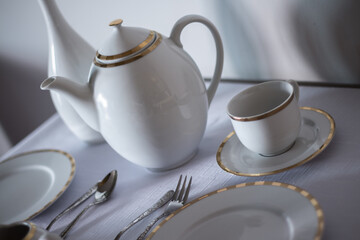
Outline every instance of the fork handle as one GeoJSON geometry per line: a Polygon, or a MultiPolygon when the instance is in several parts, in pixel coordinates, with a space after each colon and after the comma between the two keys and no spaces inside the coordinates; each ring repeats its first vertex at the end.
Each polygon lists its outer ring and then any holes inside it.
{"type": "Polygon", "coordinates": [[[146,235],[155,224],[158,221],[164,217],[168,216],[169,214],[169,212],[165,212],[163,213],[151,221],[147,226],[144,231],[137,239],[138,240],[142,240],[144,239],[146,235]]]}
{"type": "Polygon", "coordinates": [[[130,223],[120,232],[118,234],[115,238],[114,240],[118,240],[124,233],[134,225],[152,213],[163,206],[173,197],[174,193],[174,191],[172,190],[170,190],[161,197],[157,202],[144,212],[135,219],[130,223]]]}

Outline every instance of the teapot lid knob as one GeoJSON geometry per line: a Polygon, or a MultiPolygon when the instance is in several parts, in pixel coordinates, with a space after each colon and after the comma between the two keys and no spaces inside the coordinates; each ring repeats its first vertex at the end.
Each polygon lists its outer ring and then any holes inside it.
{"type": "Polygon", "coordinates": [[[111,21],[109,24],[109,26],[115,26],[120,25],[124,22],[123,21],[122,19],[118,19],[111,21]]]}
{"type": "Polygon", "coordinates": [[[96,66],[101,67],[114,67],[126,64],[135,61],[151,52],[160,44],[162,40],[162,36],[157,32],[146,29],[135,27],[122,26],[123,20],[121,19],[117,19],[110,22],[108,25],[112,27],[112,31],[108,38],[106,38],[100,49],[97,51],[96,56],[93,62],[96,66]]]}

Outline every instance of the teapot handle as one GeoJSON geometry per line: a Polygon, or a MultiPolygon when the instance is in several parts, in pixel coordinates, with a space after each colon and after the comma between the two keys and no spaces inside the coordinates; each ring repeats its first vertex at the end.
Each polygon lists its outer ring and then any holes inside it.
{"type": "Polygon", "coordinates": [[[198,22],[204,24],[210,31],[215,41],[216,49],[216,63],[214,73],[209,86],[207,89],[208,104],[210,105],[218,86],[220,80],[223,67],[224,54],[222,42],[220,35],[215,26],[207,19],[201,16],[197,15],[188,15],[179,19],[174,25],[169,38],[178,46],[182,48],[183,46],[180,40],[181,33],[185,26],[189,24],[194,22],[198,22]]]}

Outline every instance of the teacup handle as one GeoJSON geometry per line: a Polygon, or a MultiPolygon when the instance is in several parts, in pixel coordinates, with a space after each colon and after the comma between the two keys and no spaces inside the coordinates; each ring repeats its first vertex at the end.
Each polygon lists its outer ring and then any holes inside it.
{"type": "Polygon", "coordinates": [[[296,81],[291,79],[287,80],[286,81],[292,85],[294,89],[295,98],[296,98],[298,102],[299,100],[299,87],[296,81]]]}
{"type": "Polygon", "coordinates": [[[188,15],[179,19],[174,25],[170,35],[170,39],[172,39],[176,45],[182,48],[183,46],[180,40],[181,33],[185,26],[189,24],[194,22],[198,22],[204,24],[210,31],[215,41],[216,49],[216,63],[214,73],[209,86],[207,89],[208,104],[210,105],[218,86],[220,80],[223,67],[224,52],[221,38],[219,33],[214,25],[207,19],[201,16],[197,15],[188,15]]]}

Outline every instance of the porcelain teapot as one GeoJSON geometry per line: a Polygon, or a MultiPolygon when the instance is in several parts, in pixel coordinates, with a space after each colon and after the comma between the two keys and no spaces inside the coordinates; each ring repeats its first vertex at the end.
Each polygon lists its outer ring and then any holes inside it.
{"type": "Polygon", "coordinates": [[[166,170],[180,166],[192,158],[195,154],[205,131],[208,107],[216,91],[220,79],[223,66],[223,48],[220,36],[214,25],[204,17],[196,15],[188,15],[178,20],[173,27],[169,38],[157,32],[141,28],[123,26],[123,21],[119,19],[111,22],[112,32],[97,52],[90,69],[88,83],[84,84],[59,76],[49,77],[42,82],[41,89],[54,91],[65,97],[89,126],[101,133],[109,145],[123,157],[136,164],[152,170],[166,170]],[[214,73],[207,88],[197,66],[190,56],[184,51],[180,39],[181,33],[185,26],[194,22],[199,22],[208,27],[215,41],[216,51],[216,61],[214,73]]]}

